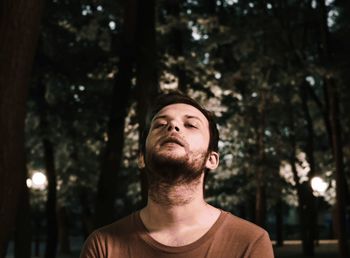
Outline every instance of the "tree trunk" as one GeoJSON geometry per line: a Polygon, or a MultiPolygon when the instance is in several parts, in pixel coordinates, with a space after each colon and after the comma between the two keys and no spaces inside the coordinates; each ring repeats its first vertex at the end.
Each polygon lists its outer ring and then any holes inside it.
{"type": "MultiPolygon", "coordinates": [[[[329,113],[328,115],[329,109],[329,104],[327,99],[325,97],[325,105],[323,105],[320,99],[316,94],[314,90],[308,85],[307,86],[307,91],[310,95],[318,107],[321,112],[323,117],[323,121],[325,126],[328,138],[329,143],[331,147],[331,149],[333,149],[332,136],[331,126],[329,120],[329,113]]],[[[328,96],[327,92],[325,92],[325,87],[323,87],[324,92],[324,96],[328,96]]]]}
{"type": "Polygon", "coordinates": [[[10,235],[14,228],[20,194],[20,190],[25,179],[24,127],[27,93],[27,86],[29,82],[32,64],[37,42],[41,13],[42,1],[6,0],[0,1],[0,33],[1,37],[0,44],[0,183],[0,219],[1,223],[0,240],[0,257],[4,257],[5,247],[10,235]]]}
{"type": "MultiPolygon", "coordinates": [[[[290,102],[288,102],[288,113],[290,117],[290,141],[291,147],[290,162],[292,169],[296,190],[297,190],[298,202],[299,223],[301,234],[303,254],[309,256],[314,256],[314,246],[315,232],[314,227],[315,221],[314,212],[315,206],[311,204],[313,204],[313,199],[314,199],[311,188],[309,182],[305,182],[301,183],[297,172],[296,165],[298,161],[296,157],[297,156],[296,149],[297,144],[296,141],[294,119],[294,112],[292,106],[290,102]]],[[[289,95],[287,99],[291,99],[289,95]]]]}
{"type": "Polygon", "coordinates": [[[80,204],[82,208],[81,215],[81,222],[84,239],[86,239],[92,232],[94,228],[93,221],[93,215],[91,210],[87,192],[88,190],[85,188],[84,187],[81,191],[80,195],[79,193],[79,198],[80,204]]]}
{"type": "Polygon", "coordinates": [[[47,191],[46,212],[46,218],[47,222],[46,229],[46,241],[45,258],[52,258],[56,257],[57,247],[58,234],[57,225],[57,215],[56,211],[57,207],[57,189],[56,191],[57,184],[56,173],[54,161],[54,148],[52,143],[49,137],[49,133],[48,110],[49,107],[45,97],[46,93],[46,86],[44,80],[39,78],[37,91],[38,97],[37,103],[38,107],[40,120],[40,129],[42,137],[43,150],[44,154],[44,161],[46,172],[47,179],[48,183],[47,191]]]}
{"type": "MultiPolygon", "coordinates": [[[[332,149],[335,166],[336,192],[335,216],[336,216],[335,230],[337,234],[340,256],[343,258],[348,257],[347,236],[346,227],[347,229],[346,220],[346,211],[347,201],[346,199],[348,190],[347,189],[346,177],[344,171],[344,165],[342,145],[341,134],[341,128],[339,118],[339,105],[337,93],[337,85],[333,74],[330,72],[324,77],[323,84],[326,103],[328,107],[329,122],[331,127],[331,134],[332,149]]],[[[319,45],[320,60],[324,67],[329,67],[332,63],[332,52],[331,40],[328,25],[328,11],[324,0],[318,0],[319,19],[320,31],[320,47],[319,45]]]]}
{"type": "Polygon", "coordinates": [[[15,241],[14,258],[31,258],[31,243],[32,235],[31,218],[30,211],[29,194],[27,186],[24,180],[22,184],[21,197],[19,207],[17,214],[16,223],[15,237],[15,241]]]}
{"type": "Polygon", "coordinates": [[[39,257],[40,255],[40,249],[41,235],[42,221],[40,217],[35,217],[34,220],[34,256],[39,257]]]}
{"type": "Polygon", "coordinates": [[[173,51],[174,58],[178,60],[177,64],[175,66],[175,74],[178,79],[178,89],[183,92],[186,92],[187,88],[187,78],[184,65],[184,48],[183,43],[184,39],[183,32],[184,28],[185,28],[181,22],[181,5],[182,1],[178,0],[166,1],[166,9],[176,22],[175,26],[172,30],[170,37],[171,40],[169,41],[173,43],[174,53],[173,51]],[[182,56],[183,61],[179,60],[182,56]]]}
{"type": "MultiPolygon", "coordinates": [[[[141,136],[145,128],[145,127],[149,110],[158,92],[158,81],[156,57],[156,44],[155,21],[155,0],[146,1],[140,0],[138,2],[138,7],[137,40],[138,43],[137,48],[136,71],[137,93],[137,113],[139,125],[139,133],[141,136]]],[[[146,175],[141,171],[140,178],[141,182],[142,202],[141,206],[144,206],[147,202],[147,197],[148,189],[146,175]]]]}
{"type": "Polygon", "coordinates": [[[333,149],[333,154],[335,165],[336,193],[335,216],[335,230],[337,234],[339,249],[342,258],[348,257],[347,236],[346,214],[347,196],[347,190],[346,179],[344,171],[343,155],[341,135],[341,130],[339,118],[339,110],[338,103],[337,90],[335,82],[333,78],[329,78],[325,80],[325,82],[327,88],[329,103],[329,120],[331,125],[333,149]]]}
{"type": "Polygon", "coordinates": [[[265,227],[266,213],[266,200],[265,177],[264,173],[265,167],[265,146],[264,142],[265,128],[266,120],[265,122],[266,108],[266,90],[262,89],[260,92],[260,100],[258,110],[259,123],[257,145],[258,143],[258,159],[256,175],[256,193],[255,220],[256,224],[262,226],[260,227],[265,227]]]}
{"type": "Polygon", "coordinates": [[[133,73],[134,57],[134,45],[136,18],[136,0],[125,1],[126,5],[124,12],[124,23],[123,40],[121,50],[118,73],[114,84],[111,102],[112,102],[107,131],[107,141],[101,164],[101,171],[99,179],[98,186],[95,210],[94,223],[95,228],[111,223],[116,219],[116,212],[114,208],[115,201],[120,185],[118,185],[118,176],[123,156],[124,136],[124,126],[130,97],[131,87],[131,81],[133,73]]]}
{"type": "Polygon", "coordinates": [[[309,110],[308,103],[307,82],[304,80],[302,84],[299,87],[299,91],[302,102],[302,107],[306,123],[306,130],[307,134],[306,139],[307,144],[306,145],[306,153],[308,164],[309,162],[310,170],[307,176],[311,179],[315,174],[315,170],[314,151],[314,134],[313,123],[309,110]]]}
{"type": "Polygon", "coordinates": [[[283,203],[280,199],[276,204],[275,208],[276,226],[276,246],[280,247],[283,246],[283,203]]]}
{"type": "Polygon", "coordinates": [[[301,195],[300,199],[304,201],[300,203],[299,209],[301,209],[301,215],[302,237],[302,241],[303,251],[304,255],[308,255],[310,256],[314,255],[314,243],[316,235],[316,228],[317,218],[315,215],[316,206],[315,205],[314,198],[311,187],[309,182],[303,182],[301,185],[301,195]]]}
{"type": "Polygon", "coordinates": [[[303,254],[307,256],[314,256],[314,249],[315,231],[314,229],[315,219],[313,215],[315,207],[310,206],[311,199],[313,199],[312,192],[308,183],[307,182],[299,183],[299,177],[297,176],[296,163],[297,161],[295,157],[295,151],[294,156],[290,158],[293,173],[296,184],[297,194],[298,198],[299,226],[300,226],[303,254]]]}
{"type": "Polygon", "coordinates": [[[56,177],[56,173],[54,165],[54,153],[53,146],[50,140],[44,139],[43,141],[46,171],[48,183],[48,193],[46,205],[47,233],[46,237],[46,241],[45,258],[52,258],[56,257],[57,249],[57,244],[58,236],[56,207],[57,203],[57,189],[56,191],[57,184],[56,177]]]}
{"type": "Polygon", "coordinates": [[[317,225],[317,217],[316,200],[312,193],[313,191],[311,187],[311,178],[314,177],[315,173],[314,148],[314,135],[313,122],[309,111],[308,104],[307,82],[305,80],[302,85],[299,86],[299,90],[302,102],[302,107],[305,118],[306,124],[307,139],[306,152],[308,162],[310,166],[310,170],[308,174],[309,181],[307,184],[306,182],[302,184],[304,194],[306,195],[302,197],[305,198],[306,204],[306,210],[303,216],[307,222],[305,231],[307,232],[305,235],[305,244],[303,242],[304,254],[314,254],[314,245],[313,243],[316,237],[317,225]]]}
{"type": "Polygon", "coordinates": [[[61,254],[70,254],[71,252],[69,236],[69,223],[68,218],[67,211],[65,207],[60,206],[57,211],[58,216],[58,227],[59,245],[59,250],[61,254]]]}

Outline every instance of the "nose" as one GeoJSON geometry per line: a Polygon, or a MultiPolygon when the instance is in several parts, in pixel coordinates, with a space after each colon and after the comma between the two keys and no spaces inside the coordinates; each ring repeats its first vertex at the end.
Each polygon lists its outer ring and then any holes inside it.
{"type": "Polygon", "coordinates": [[[170,131],[168,132],[175,130],[177,132],[181,131],[180,130],[179,126],[175,124],[175,123],[171,121],[171,122],[168,123],[167,131],[170,131]]]}

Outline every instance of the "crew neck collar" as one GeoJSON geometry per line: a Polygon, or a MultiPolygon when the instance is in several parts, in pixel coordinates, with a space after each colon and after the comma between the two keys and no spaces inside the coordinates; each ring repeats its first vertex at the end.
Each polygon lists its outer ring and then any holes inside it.
{"type": "Polygon", "coordinates": [[[221,226],[228,213],[220,209],[220,214],[215,223],[211,226],[207,232],[203,234],[200,238],[189,244],[181,246],[175,246],[177,247],[165,245],[157,241],[151,237],[148,230],[145,226],[141,219],[140,215],[140,211],[135,212],[133,216],[134,216],[134,220],[137,228],[138,228],[138,233],[139,237],[149,245],[154,248],[168,253],[178,253],[190,251],[200,246],[210,238],[218,229],[221,226]]]}

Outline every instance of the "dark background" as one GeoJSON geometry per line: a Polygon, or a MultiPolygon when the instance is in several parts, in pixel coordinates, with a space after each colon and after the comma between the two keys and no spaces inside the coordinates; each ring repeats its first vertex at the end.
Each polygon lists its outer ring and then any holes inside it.
{"type": "Polygon", "coordinates": [[[339,245],[335,250],[342,258],[349,257],[345,241],[349,236],[349,184],[350,148],[349,136],[350,58],[350,6],[347,0],[272,0],[268,1],[214,0],[158,0],[63,0],[39,1],[1,0],[0,8],[0,258],[8,253],[19,258],[30,257],[34,254],[52,258],[79,250],[82,242],[93,229],[109,223],[145,205],[147,186],[137,167],[139,134],[145,126],[147,112],[157,93],[171,89],[179,89],[193,97],[217,115],[220,133],[220,168],[210,175],[205,189],[208,202],[264,227],[268,230],[276,248],[291,240],[300,240],[299,252],[312,257],[317,239],[338,239],[339,245]],[[323,193],[313,192],[310,182],[315,175],[325,180],[327,188],[323,193]],[[33,175],[39,170],[47,176],[43,186],[30,185],[33,175]]]}

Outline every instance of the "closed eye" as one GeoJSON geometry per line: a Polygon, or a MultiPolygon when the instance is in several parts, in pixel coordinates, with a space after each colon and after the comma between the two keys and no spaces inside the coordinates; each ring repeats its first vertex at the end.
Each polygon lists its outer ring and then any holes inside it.
{"type": "Polygon", "coordinates": [[[159,128],[166,126],[166,123],[157,123],[153,125],[153,127],[154,129],[159,128]]]}
{"type": "Polygon", "coordinates": [[[197,125],[191,123],[187,123],[186,122],[185,127],[190,128],[198,128],[197,125]]]}

